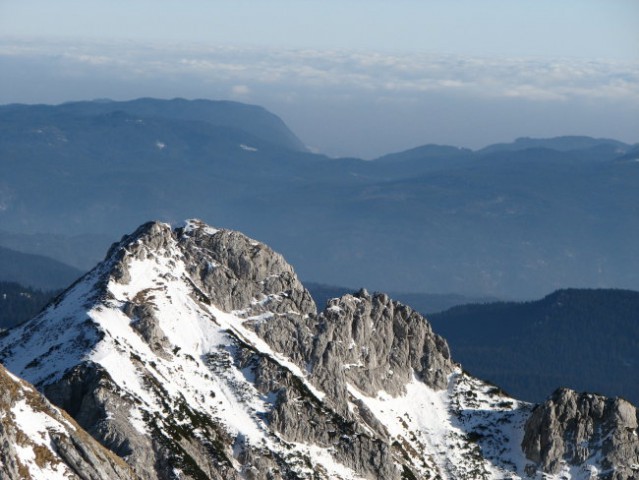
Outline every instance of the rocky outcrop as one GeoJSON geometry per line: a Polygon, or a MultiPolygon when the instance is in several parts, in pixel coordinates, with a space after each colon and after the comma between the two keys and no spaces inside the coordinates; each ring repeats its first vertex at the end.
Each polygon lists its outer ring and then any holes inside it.
{"type": "Polygon", "coordinates": [[[180,248],[184,254],[189,275],[214,305],[225,311],[245,311],[246,315],[256,315],[263,312],[282,313],[292,312],[303,315],[316,313],[316,308],[313,299],[297,278],[291,265],[286,262],[283,257],[264,244],[251,239],[239,232],[230,230],[216,230],[196,220],[192,220],[183,228],[176,231],[180,248]]]}
{"type": "Polygon", "coordinates": [[[603,469],[597,478],[615,480],[639,479],[639,461],[638,414],[637,409],[628,402],[620,398],[608,398],[594,394],[584,393],[580,394],[568,389],[559,389],[543,404],[535,408],[526,424],[522,448],[528,459],[534,462],[543,472],[558,473],[565,466],[591,466],[603,469]]]}
{"type": "Polygon", "coordinates": [[[238,478],[224,449],[219,445],[232,445],[233,439],[222,431],[209,419],[190,407],[182,398],[174,399],[166,392],[153,374],[138,359],[131,359],[136,363],[141,376],[147,384],[147,388],[165,402],[165,409],[161,414],[149,416],[146,422],[143,414],[138,418],[133,414],[139,406],[140,400],[119,386],[105,369],[98,364],[88,362],[75,367],[59,381],[44,387],[44,392],[50,400],[68,412],[94,437],[128,463],[141,480],[172,478],[171,472],[179,471],[186,478],[199,478],[232,480],[238,478]],[[199,434],[192,435],[196,428],[199,434]]]}
{"type": "MultiPolygon", "coordinates": [[[[473,479],[540,478],[544,475],[564,475],[564,465],[576,465],[585,474],[566,477],[576,480],[588,479],[591,466],[612,480],[631,479],[636,458],[636,410],[624,401],[561,392],[531,414],[532,406],[511,398],[499,389],[467,374],[453,361],[447,344],[420,314],[380,293],[361,292],[331,300],[319,315],[311,297],[281,255],[236,231],[214,229],[197,220],[177,229],[158,222],[147,223],[112,247],[105,261],[64,293],[42,315],[0,337],[0,360],[31,381],[57,405],[65,409],[93,437],[124,460],[141,480],[269,479],[473,479]]],[[[52,434],[50,444],[77,470],[81,458],[93,458],[73,442],[52,434]]]]}
{"type": "Polygon", "coordinates": [[[348,295],[328,301],[327,308],[317,317],[315,339],[309,360],[314,375],[322,385],[327,385],[336,372],[343,372],[346,381],[372,397],[382,390],[393,396],[403,393],[404,387],[415,375],[426,384],[437,390],[445,389],[448,385],[448,378],[455,368],[446,340],[433,333],[431,326],[419,313],[383,294],[371,295],[363,290],[354,295],[348,295]]]}
{"type": "Polygon", "coordinates": [[[115,384],[107,371],[98,364],[87,362],[77,366],[70,371],[59,381],[45,386],[44,391],[48,399],[71,415],[91,435],[120,457],[125,459],[136,471],[140,478],[148,478],[153,469],[148,463],[148,452],[153,450],[152,439],[136,430],[128,413],[134,406],[134,400],[119,388],[115,384]]]}
{"type": "Polygon", "coordinates": [[[50,403],[31,386],[7,373],[0,365],[0,478],[13,479],[39,479],[60,478],[88,480],[134,480],[138,478],[123,460],[105,448],[84,432],[76,422],[50,403]]]}
{"type": "MultiPolygon", "coordinates": [[[[330,452],[336,462],[366,478],[381,478],[392,480],[401,478],[396,463],[387,435],[373,435],[367,425],[361,423],[361,418],[349,411],[341,412],[334,408],[335,403],[329,398],[318,398],[317,393],[309,388],[304,382],[269,358],[240,344],[236,360],[240,368],[251,371],[254,378],[254,385],[262,394],[274,396],[273,405],[268,414],[268,422],[271,429],[287,442],[293,442],[301,444],[311,444],[330,452]]],[[[279,470],[286,472],[294,478],[298,476],[283,459],[279,457],[279,470]]],[[[278,455],[265,456],[253,450],[250,456],[253,460],[261,458],[261,462],[278,455]]],[[[317,474],[319,478],[334,478],[325,471],[324,475],[317,474]]],[[[255,476],[256,479],[269,478],[262,473],[255,476]]],[[[301,478],[314,478],[308,475],[301,478]]],[[[346,397],[342,399],[347,404],[346,397]]]]}
{"type": "Polygon", "coordinates": [[[292,312],[301,315],[311,315],[316,313],[316,306],[311,296],[298,279],[293,269],[279,253],[274,252],[271,248],[236,231],[212,228],[198,220],[189,220],[184,227],[173,230],[169,225],[159,222],[150,222],[141,226],[133,233],[112,246],[106,257],[108,278],[126,286],[131,280],[130,265],[132,260],[140,261],[160,256],[166,257],[169,268],[179,258],[184,262],[195,296],[227,312],[235,312],[246,317],[266,312],[283,314],[292,312]]]}

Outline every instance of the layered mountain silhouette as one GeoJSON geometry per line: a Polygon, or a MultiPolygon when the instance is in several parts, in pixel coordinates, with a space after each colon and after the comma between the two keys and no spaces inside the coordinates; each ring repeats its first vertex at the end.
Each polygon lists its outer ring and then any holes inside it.
{"type": "MultiPolygon", "coordinates": [[[[31,254],[51,258],[85,273],[103,259],[104,253],[113,242],[111,236],[107,235],[91,234],[75,235],[46,233],[42,232],[30,233],[17,233],[0,230],[0,246],[16,252],[31,254]]],[[[66,284],[61,286],[66,288],[66,284]]]]}
{"type": "MultiPolygon", "coordinates": [[[[34,319],[7,332],[0,340],[0,361],[14,374],[27,379],[54,404],[68,412],[85,431],[127,463],[134,473],[127,474],[122,463],[98,452],[81,456],[93,465],[90,476],[83,466],[67,470],[53,435],[62,429],[33,411],[46,407],[23,408],[22,397],[9,396],[0,418],[0,432],[22,431],[23,447],[11,449],[11,441],[0,444],[3,465],[14,464],[25,478],[47,478],[40,471],[57,469],[58,478],[225,479],[243,478],[374,479],[632,479],[639,475],[639,444],[636,408],[626,401],[561,389],[537,406],[511,398],[498,388],[467,373],[451,357],[447,343],[420,314],[383,294],[370,294],[364,290],[330,300],[321,313],[289,264],[269,247],[238,232],[214,228],[199,221],[190,221],[178,228],[155,222],[145,224],[112,246],[105,259],[34,319]],[[44,460],[35,452],[39,441],[50,451],[44,460]]],[[[84,432],[77,427],[74,449],[95,452],[92,441],[76,440],[84,432]]]]}
{"type": "Polygon", "coordinates": [[[46,289],[50,290],[64,288],[81,276],[83,272],[53,259],[39,255],[21,253],[4,247],[0,247],[0,282],[16,282],[24,285],[41,289],[46,289]]]}
{"type": "Polygon", "coordinates": [[[40,312],[59,291],[43,291],[24,286],[13,282],[0,282],[0,331],[11,327],[30,319],[40,312]]]}
{"type": "Polygon", "coordinates": [[[561,289],[539,300],[528,302],[506,302],[464,305],[427,316],[434,326],[447,339],[456,358],[474,374],[493,381],[515,396],[532,401],[542,401],[550,389],[561,386],[619,396],[639,404],[639,385],[634,381],[639,360],[639,291],[592,289],[561,289]]]}
{"type": "MultiPolygon", "coordinates": [[[[13,234],[99,235],[113,239],[151,217],[173,222],[194,215],[263,238],[292,260],[303,278],[323,283],[366,286],[372,289],[511,298],[535,298],[562,287],[610,287],[639,289],[639,255],[635,239],[639,237],[639,165],[636,147],[608,139],[561,137],[553,139],[523,139],[474,151],[444,146],[428,145],[375,160],[333,159],[307,152],[280,119],[258,107],[229,102],[143,99],[129,102],[82,102],[52,106],[13,105],[0,107],[0,220],[2,229],[13,234]]],[[[98,262],[95,243],[86,236],[85,248],[67,249],[64,263],[88,267],[87,252],[98,262]],[[69,251],[85,257],[81,262],[69,259],[69,251]]]]}

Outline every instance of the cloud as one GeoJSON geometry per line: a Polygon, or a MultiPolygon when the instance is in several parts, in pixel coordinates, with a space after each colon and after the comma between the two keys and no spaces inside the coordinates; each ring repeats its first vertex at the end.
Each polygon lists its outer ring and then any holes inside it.
{"type": "Polygon", "coordinates": [[[477,98],[516,98],[539,102],[559,101],[577,98],[597,98],[639,103],[639,63],[594,60],[519,58],[492,58],[426,54],[387,54],[376,52],[355,52],[339,50],[280,50],[224,46],[131,44],[123,42],[107,44],[95,43],[76,44],[49,42],[45,43],[5,40],[0,42],[0,57],[40,60],[58,64],[60,75],[103,74],[125,78],[185,80],[205,84],[224,84],[232,96],[245,96],[265,88],[327,92],[364,91],[381,95],[412,96],[434,92],[470,95],[477,98]]]}
{"type": "Polygon", "coordinates": [[[225,46],[115,42],[30,41],[0,38],[0,102],[50,103],[97,98],[128,99],[145,96],[226,99],[255,102],[282,116],[300,137],[331,155],[360,155],[368,158],[424,143],[443,143],[476,147],[521,136],[551,136],[565,134],[583,134],[612,137],[635,143],[639,120],[639,62],[558,58],[476,57],[420,53],[400,54],[361,51],[300,49],[292,50],[225,46]]]}
{"type": "Polygon", "coordinates": [[[542,88],[538,86],[526,84],[518,85],[504,91],[503,96],[531,100],[536,101],[565,101],[567,97],[560,92],[542,88]]]}
{"type": "Polygon", "coordinates": [[[246,85],[235,85],[231,87],[231,96],[234,97],[245,97],[251,94],[251,89],[246,85]]]}

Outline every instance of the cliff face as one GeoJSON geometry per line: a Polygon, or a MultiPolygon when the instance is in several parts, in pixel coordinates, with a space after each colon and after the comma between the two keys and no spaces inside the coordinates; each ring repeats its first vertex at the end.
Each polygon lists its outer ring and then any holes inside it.
{"type": "Polygon", "coordinates": [[[62,411],[52,405],[30,385],[12,375],[0,366],[0,479],[40,479],[44,480],[63,479],[132,479],[137,478],[124,461],[102,446],[81,429],[77,423],[62,411]]]}
{"type": "Polygon", "coordinates": [[[559,389],[543,404],[536,407],[526,424],[522,447],[528,458],[534,461],[542,470],[552,473],[559,473],[568,465],[581,469],[603,479],[618,480],[632,478],[639,478],[639,439],[637,435],[638,419],[637,409],[624,399],[610,399],[598,395],[585,393],[579,394],[569,389],[559,389]]]}
{"type": "MultiPolygon", "coordinates": [[[[452,361],[447,344],[418,313],[383,294],[358,293],[334,299],[319,314],[309,294],[284,259],[268,247],[237,232],[215,229],[197,221],[176,229],[160,223],[147,223],[112,247],[105,260],[57,299],[44,313],[0,338],[0,360],[11,370],[35,384],[53,402],[67,411],[88,433],[127,462],[141,479],[257,479],[296,478],[347,479],[432,479],[571,478],[590,478],[582,466],[611,469],[624,477],[633,467],[622,469],[613,466],[635,457],[631,435],[636,435],[636,418],[607,455],[604,441],[593,443],[588,455],[564,456],[569,447],[547,449],[545,418],[536,418],[550,407],[540,406],[531,414],[532,406],[511,398],[493,386],[470,376],[452,361]]],[[[558,433],[568,446],[572,434],[558,433]]]]}

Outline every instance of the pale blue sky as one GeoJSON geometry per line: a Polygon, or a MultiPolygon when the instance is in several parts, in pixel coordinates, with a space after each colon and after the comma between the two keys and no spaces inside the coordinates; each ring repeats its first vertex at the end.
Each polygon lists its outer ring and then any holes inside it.
{"type": "Polygon", "coordinates": [[[0,103],[51,103],[98,98],[129,99],[143,96],[227,99],[262,105],[281,116],[306,144],[327,154],[371,157],[428,143],[442,143],[475,148],[524,136],[553,136],[571,134],[612,137],[631,143],[639,141],[639,0],[225,0],[0,0],[0,103]]]}
{"type": "Polygon", "coordinates": [[[401,0],[397,1],[363,0],[186,0],[0,0],[0,33],[4,35],[85,37],[208,42],[296,48],[346,48],[400,51],[431,51],[466,54],[541,55],[558,55],[639,59],[639,2],[635,0],[401,0]]]}

